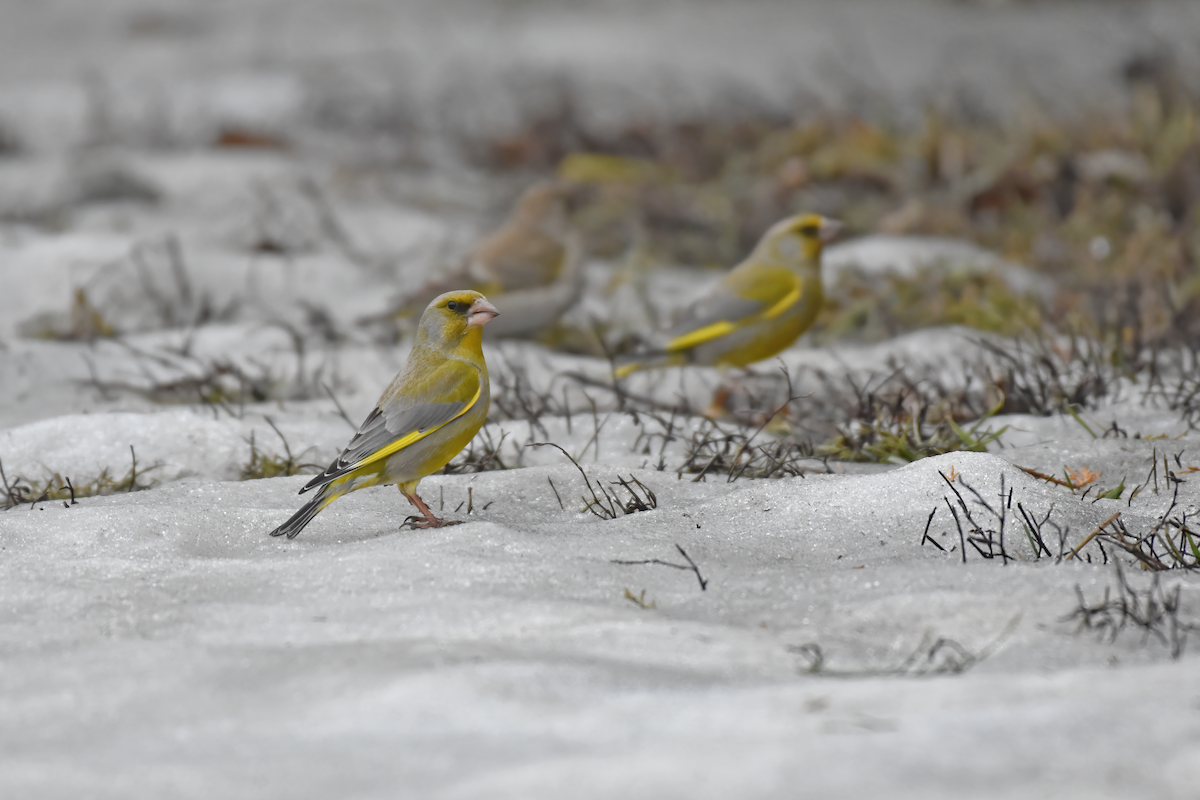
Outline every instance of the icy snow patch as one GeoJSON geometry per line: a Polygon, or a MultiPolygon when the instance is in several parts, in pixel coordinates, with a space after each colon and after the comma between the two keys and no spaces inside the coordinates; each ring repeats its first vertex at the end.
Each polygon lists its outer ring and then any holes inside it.
{"type": "MultiPolygon", "coordinates": [[[[987,498],[997,497],[1000,474],[1027,505],[1056,504],[1079,531],[1107,512],[1026,476],[995,455],[958,453],[873,476],[699,483],[651,470],[634,473],[659,495],[658,509],[603,521],[581,511],[582,479],[570,464],[425,480],[420,490],[435,509],[469,524],[430,531],[399,531],[408,503],[388,486],[357,492],[334,503],[294,542],[265,535],[298,506],[301,477],[239,483],[193,483],[0,514],[4,718],[0,741],[12,757],[0,774],[6,793],[52,785],[66,792],[100,786],[104,796],[154,796],[180,784],[216,787],[229,797],[268,793],[302,797],[392,794],[398,781],[422,796],[632,796],[725,793],[782,797],[801,784],[844,796],[849,785],[900,797],[950,797],[984,784],[1003,797],[1050,785],[1079,798],[1135,788],[1105,767],[1128,755],[1111,732],[1135,727],[1160,760],[1185,767],[1193,762],[1186,734],[1194,722],[1196,655],[1171,663],[1160,645],[1127,635],[1112,645],[1062,621],[1075,604],[1075,583],[1097,600],[1112,572],[1099,564],[996,563],[919,543],[927,512],[950,494],[939,474],[955,469],[987,498]],[[917,679],[886,675],[939,636],[986,657],[968,674],[917,679]],[[849,681],[808,673],[812,644],[820,645],[827,669],[858,676],[849,681]],[[875,753],[869,773],[846,777],[865,745],[875,753]],[[702,592],[696,573],[648,562],[684,563],[678,544],[708,582],[702,592]],[[1071,757],[1050,770],[1040,757],[1048,743],[1071,757]]],[[[1139,773],[1136,791],[1183,798],[1187,788],[1167,772],[1139,773]]],[[[957,538],[946,511],[933,532],[946,544],[957,538]]],[[[1196,587],[1184,581],[1185,611],[1200,610],[1196,587]]],[[[628,470],[590,463],[594,480],[628,470]]]]}

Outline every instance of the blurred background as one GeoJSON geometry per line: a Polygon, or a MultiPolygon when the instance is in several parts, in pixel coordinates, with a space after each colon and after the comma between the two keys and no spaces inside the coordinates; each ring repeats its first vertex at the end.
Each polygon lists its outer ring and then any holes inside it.
{"type": "MultiPolygon", "coordinates": [[[[236,2],[6,1],[0,13],[0,339],[83,348],[92,394],[48,400],[37,392],[11,390],[0,425],[101,404],[328,401],[325,383],[363,407],[404,355],[420,288],[465,267],[532,185],[567,185],[556,224],[581,248],[582,287],[563,292],[549,317],[513,334],[534,342],[498,352],[525,365],[493,370],[502,387],[494,416],[571,411],[552,381],[577,373],[584,388],[605,383],[608,359],[630,350],[745,256],[769,225],[794,213],[817,212],[845,222],[840,242],[825,253],[826,305],[800,346],[865,345],[953,325],[1024,344],[952,386],[912,378],[809,403],[802,435],[846,458],[878,459],[846,436],[849,412],[874,426],[884,408],[903,429],[919,394],[921,424],[1098,402],[1116,379],[1157,374],[1167,354],[1183,365],[1200,343],[1200,4],[1183,0],[998,0],[480,1],[242,0],[236,2]],[[525,379],[541,404],[509,394],[525,379]],[[1054,361],[1048,374],[1030,372],[1040,359],[1054,361]],[[130,366],[104,355],[137,352],[130,366]]],[[[637,375],[630,392],[654,406],[698,410],[707,393],[637,375]]],[[[786,392],[777,379],[772,389],[748,389],[731,409],[753,424],[786,392]]],[[[631,403],[597,389],[588,402],[631,403]]]]}

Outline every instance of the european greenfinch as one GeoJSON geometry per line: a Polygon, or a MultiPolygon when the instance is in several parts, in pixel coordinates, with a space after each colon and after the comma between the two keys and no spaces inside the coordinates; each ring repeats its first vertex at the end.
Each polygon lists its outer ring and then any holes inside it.
{"type": "Polygon", "coordinates": [[[463,290],[441,294],[424,310],[407,363],[386,388],[374,408],[343,451],[324,472],[306,484],[299,493],[317,489],[316,495],[270,535],[294,537],[323,509],[344,493],[379,484],[397,484],[402,493],[423,516],[407,518],[419,529],[455,524],[436,517],[415,491],[422,478],[442,468],[473,438],[487,418],[490,398],[487,368],[481,347],[483,325],[498,315],[497,309],[478,291],[463,290]]]}
{"type": "Polygon", "coordinates": [[[787,348],[813,323],[822,306],[821,255],[825,244],[842,228],[840,222],[815,214],[803,214],[780,221],[767,231],[752,252],[705,295],[688,307],[674,325],[655,336],[647,346],[619,359],[614,373],[619,379],[639,370],[688,363],[722,367],[744,367],[772,356],[787,348]]]}
{"type": "Polygon", "coordinates": [[[398,317],[412,316],[433,297],[455,286],[465,286],[495,298],[505,309],[505,314],[492,325],[489,335],[504,337],[526,337],[535,335],[553,323],[580,298],[584,285],[581,245],[569,226],[565,201],[573,188],[563,181],[542,181],[528,188],[505,223],[477,244],[461,267],[449,274],[431,281],[408,296],[394,315],[398,317]]]}

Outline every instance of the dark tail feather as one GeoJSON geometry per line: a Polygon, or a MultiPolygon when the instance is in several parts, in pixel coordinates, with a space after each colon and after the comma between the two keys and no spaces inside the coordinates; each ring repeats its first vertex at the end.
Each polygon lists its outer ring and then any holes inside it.
{"type": "Polygon", "coordinates": [[[284,523],[270,533],[271,536],[277,537],[285,534],[290,539],[296,537],[303,529],[333,498],[328,497],[326,491],[320,491],[298,511],[284,523]]]}

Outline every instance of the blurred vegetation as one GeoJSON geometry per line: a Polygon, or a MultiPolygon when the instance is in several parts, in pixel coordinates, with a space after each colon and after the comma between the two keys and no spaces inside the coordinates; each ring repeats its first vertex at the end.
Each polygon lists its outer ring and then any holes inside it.
{"type": "Polygon", "coordinates": [[[873,278],[854,270],[845,271],[831,290],[822,314],[809,335],[819,341],[852,338],[874,341],[932,325],[955,324],[1004,335],[1019,335],[1041,330],[1043,317],[1041,299],[1036,295],[1016,291],[997,272],[941,262],[920,267],[913,275],[889,274],[873,278]]]}
{"type": "MultiPolygon", "coordinates": [[[[956,449],[982,450],[1004,432],[969,424],[998,413],[1057,413],[1113,395],[1124,380],[1140,378],[1190,422],[1196,418],[1200,384],[1190,377],[1200,346],[1200,98],[1179,76],[1168,53],[1130,60],[1124,72],[1128,92],[1124,106],[1070,117],[1033,103],[1000,120],[968,106],[928,109],[915,118],[873,109],[861,114],[819,110],[793,117],[767,111],[668,123],[642,123],[607,132],[592,131],[567,98],[510,136],[478,144],[472,153],[481,166],[498,171],[553,172],[588,189],[572,216],[593,254],[625,263],[617,280],[633,280],[662,264],[726,270],[749,251],[763,231],[780,218],[813,210],[846,222],[845,240],[873,233],[949,237],[979,245],[981,258],[966,252],[891,270],[843,267],[827,288],[828,300],[808,339],[876,341],[929,326],[955,324],[1010,337],[1011,345],[987,344],[995,358],[968,369],[975,387],[947,387],[900,369],[871,387],[827,384],[829,404],[810,398],[803,405],[830,437],[806,450],[789,434],[780,440],[790,456],[901,462],[956,449]]],[[[595,329],[572,331],[563,321],[545,343],[561,349],[594,352],[595,329]]],[[[739,446],[707,447],[700,461],[715,472],[739,446]]],[[[742,408],[753,419],[779,399],[749,398],[742,408]]],[[[776,453],[768,463],[791,463],[776,453]]]]}
{"type": "MultiPolygon", "coordinates": [[[[264,419],[282,442],[284,454],[266,452],[257,445],[255,432],[253,430],[247,441],[250,448],[250,458],[240,469],[240,480],[249,480],[295,475],[303,473],[311,474],[320,472],[323,467],[319,464],[302,462],[293,453],[287,439],[270,417],[264,419]]],[[[305,452],[314,449],[310,447],[305,452]]]]}
{"type": "MultiPolygon", "coordinates": [[[[968,104],[930,107],[914,116],[878,105],[852,113],[809,102],[790,115],[740,97],[700,119],[640,121],[601,131],[574,102],[570,85],[503,137],[461,139],[466,156],[491,176],[523,183],[552,173],[582,187],[570,214],[591,255],[620,263],[615,279],[644,288],[646,274],[664,264],[708,269],[706,283],[742,258],[771,224],[794,213],[819,212],[846,222],[845,240],[873,234],[949,237],[975,243],[993,261],[953,254],[905,269],[843,268],[827,288],[827,303],[808,341],[876,341],[933,325],[961,325],[1010,338],[982,340],[990,360],[965,366],[966,385],[955,386],[902,366],[866,380],[819,375],[824,391],[797,404],[757,431],[710,429],[692,440],[684,472],[752,477],[801,473],[812,458],[902,462],[940,452],[983,449],[1003,433],[971,423],[998,413],[1054,414],[1116,396],[1123,381],[1142,379],[1151,395],[1195,426],[1200,418],[1200,166],[1200,97],[1177,73],[1168,54],[1136,59],[1126,67],[1127,97],[1121,107],[1068,116],[1030,102],[1019,112],[997,119],[968,104]]],[[[319,396],[326,368],[306,364],[304,330],[316,330],[331,345],[344,335],[314,307],[305,324],[290,330],[296,350],[294,371],[181,352],[139,354],[146,365],[137,381],[92,379],[103,393],[132,392],[159,402],[200,402],[242,417],[245,404],[319,396]]],[[[220,307],[194,287],[178,241],[132,251],[127,272],[151,323],[170,327],[233,318],[236,309],[220,307]],[[157,264],[162,284],[142,279],[157,264]]],[[[353,263],[372,265],[340,224],[324,188],[303,182],[302,224],[288,226],[279,200],[265,191],[253,249],[257,253],[302,253],[327,241],[353,263]]],[[[68,313],[38,319],[27,335],[86,341],[122,335],[96,296],[79,289],[68,313]]],[[[561,412],[559,401],[508,370],[492,375],[493,407],[500,417],[535,420],[561,412]]],[[[556,349],[605,357],[633,342],[592,319],[562,319],[541,340],[556,349]]],[[[751,430],[792,395],[783,378],[769,391],[746,398],[734,411],[751,430]]],[[[449,471],[502,470],[501,440],[478,440],[449,471]]],[[[265,454],[252,442],[245,477],[291,474],[308,467],[290,456],[265,454]]],[[[226,130],[217,146],[292,146],[226,130]]],[[[413,132],[389,117],[377,123],[399,139],[413,132]]]]}
{"type": "Polygon", "coordinates": [[[1114,359],[1137,368],[1147,348],[1200,343],[1200,98],[1186,89],[1166,58],[1129,64],[1127,105],[1068,119],[1033,105],[1006,119],[989,119],[970,109],[926,111],[918,120],[819,111],[792,120],[775,113],[662,124],[635,124],[610,133],[591,132],[567,102],[511,135],[476,148],[475,157],[491,169],[549,171],[589,186],[590,196],[573,217],[595,255],[614,257],[638,247],[652,262],[729,268],[777,219],[806,210],[824,213],[848,223],[847,238],[874,232],[962,237],[1053,282],[1052,296],[1024,294],[995,272],[948,263],[910,275],[870,279],[850,273],[829,289],[830,301],[814,332],[823,339],[848,336],[875,339],[934,324],[956,323],[1007,334],[1034,331],[1083,335],[1108,344],[1114,359]]]}
{"type": "Polygon", "coordinates": [[[909,463],[927,457],[958,451],[986,452],[988,445],[998,442],[1008,426],[995,430],[983,427],[987,420],[1002,407],[998,404],[966,430],[957,424],[951,409],[920,407],[913,411],[900,407],[875,408],[874,419],[858,421],[818,448],[819,453],[838,460],[901,464],[909,463]]]}
{"type": "Polygon", "coordinates": [[[161,464],[156,463],[149,466],[138,466],[135,449],[130,446],[131,468],[117,478],[106,466],[96,477],[82,482],[72,481],[70,477],[55,473],[43,480],[36,481],[20,475],[9,477],[4,471],[0,461],[0,481],[3,491],[0,501],[4,510],[27,503],[33,504],[51,501],[61,501],[67,507],[76,503],[77,498],[107,495],[145,490],[153,487],[158,481],[147,478],[146,473],[159,468],[161,464]]]}

